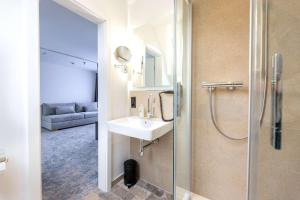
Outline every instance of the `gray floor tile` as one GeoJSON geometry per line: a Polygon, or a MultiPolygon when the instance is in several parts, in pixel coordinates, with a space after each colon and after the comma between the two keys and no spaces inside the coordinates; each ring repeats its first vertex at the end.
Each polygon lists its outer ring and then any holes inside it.
{"type": "Polygon", "coordinates": [[[155,186],[148,183],[146,185],[146,189],[152,193],[159,197],[163,197],[161,196],[165,193],[164,192],[162,189],[158,188],[155,186]]]}
{"type": "Polygon", "coordinates": [[[112,190],[112,193],[116,194],[119,197],[124,200],[131,200],[133,199],[135,195],[131,193],[131,192],[127,190],[122,187],[118,186],[120,185],[115,185],[112,190]]]}
{"type": "Polygon", "coordinates": [[[162,198],[160,198],[153,194],[152,194],[145,200],[162,200],[162,198]]]}
{"type": "Polygon", "coordinates": [[[134,186],[130,188],[124,185],[124,184],[123,180],[122,180],[115,185],[114,185],[111,191],[112,192],[102,194],[99,196],[103,198],[101,199],[110,200],[171,200],[172,198],[171,194],[170,194],[159,188],[153,185],[142,180],[141,180],[134,186]]]}

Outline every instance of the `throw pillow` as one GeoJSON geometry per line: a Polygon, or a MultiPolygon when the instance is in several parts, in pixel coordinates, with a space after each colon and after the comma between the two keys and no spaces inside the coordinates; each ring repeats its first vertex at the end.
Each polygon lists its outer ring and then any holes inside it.
{"type": "Polygon", "coordinates": [[[75,113],[75,109],[74,106],[57,106],[56,109],[56,115],[65,114],[75,113]]]}
{"type": "Polygon", "coordinates": [[[84,111],[87,112],[94,112],[98,110],[97,105],[98,104],[94,103],[86,106],[84,106],[84,111]]]}

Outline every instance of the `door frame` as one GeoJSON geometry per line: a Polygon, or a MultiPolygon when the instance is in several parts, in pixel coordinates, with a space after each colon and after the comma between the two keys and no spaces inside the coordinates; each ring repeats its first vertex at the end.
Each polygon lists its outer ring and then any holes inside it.
{"type": "MultiPolygon", "coordinates": [[[[110,21],[108,17],[102,13],[98,14],[76,0],[53,0],[58,4],[87,19],[98,25],[98,106],[98,132],[99,136],[98,143],[98,188],[105,192],[110,191],[111,187],[111,137],[105,124],[107,120],[109,120],[111,116],[110,104],[111,100],[111,95],[109,90],[109,86],[111,78],[111,59],[110,54],[111,50],[110,41],[110,21]]],[[[40,0],[36,0],[35,9],[33,12],[37,14],[33,20],[35,32],[34,43],[35,44],[32,48],[32,58],[31,56],[32,67],[29,71],[28,91],[30,95],[28,101],[28,119],[29,123],[28,127],[29,133],[28,139],[29,151],[29,169],[28,178],[33,183],[29,186],[30,195],[31,199],[42,199],[41,158],[41,127],[40,84],[40,44],[39,21],[39,4],[40,0]]],[[[29,38],[32,40],[33,37],[29,38]]]]}
{"type": "Polygon", "coordinates": [[[269,0],[250,0],[250,8],[249,39],[249,83],[248,128],[248,139],[247,182],[247,200],[255,200],[257,192],[258,172],[257,168],[258,160],[258,145],[260,138],[260,133],[261,121],[264,115],[264,110],[266,105],[265,99],[262,99],[260,92],[257,92],[258,84],[264,70],[262,69],[266,65],[268,65],[266,56],[268,55],[268,11],[269,6],[268,4],[269,0]],[[262,101],[262,106],[257,104],[262,101]]]}

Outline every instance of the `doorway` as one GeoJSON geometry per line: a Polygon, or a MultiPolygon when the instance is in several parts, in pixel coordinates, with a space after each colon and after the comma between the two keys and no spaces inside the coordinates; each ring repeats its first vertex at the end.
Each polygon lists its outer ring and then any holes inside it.
{"type": "Polygon", "coordinates": [[[90,193],[98,189],[98,120],[99,116],[98,101],[98,54],[98,40],[99,36],[98,24],[85,18],[53,1],[49,0],[42,0],[40,3],[40,84],[41,124],[42,185],[43,199],[82,199],[90,193]]]}

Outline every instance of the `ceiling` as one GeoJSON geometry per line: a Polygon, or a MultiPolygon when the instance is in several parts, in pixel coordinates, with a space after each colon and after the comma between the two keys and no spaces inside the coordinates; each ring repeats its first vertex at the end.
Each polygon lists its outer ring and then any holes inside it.
{"type": "Polygon", "coordinates": [[[61,6],[51,0],[40,0],[40,45],[41,47],[61,52],[94,61],[97,61],[97,25],[80,16],[61,6]]]}
{"type": "Polygon", "coordinates": [[[135,28],[141,26],[145,24],[151,24],[159,22],[163,18],[170,16],[174,13],[174,1],[172,0],[128,0],[128,7],[129,23],[131,27],[131,28],[135,28]]]}

